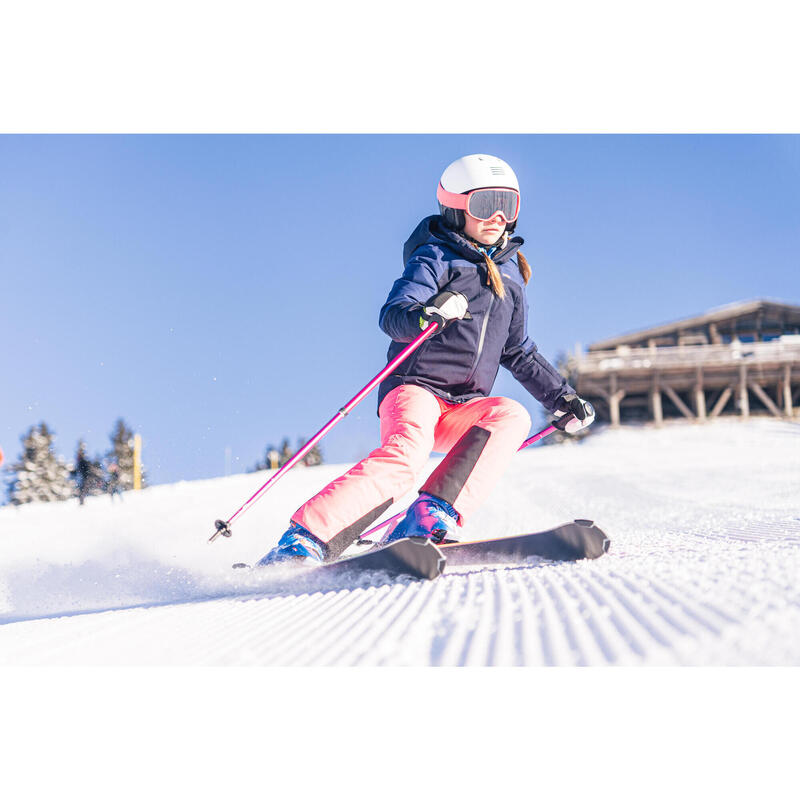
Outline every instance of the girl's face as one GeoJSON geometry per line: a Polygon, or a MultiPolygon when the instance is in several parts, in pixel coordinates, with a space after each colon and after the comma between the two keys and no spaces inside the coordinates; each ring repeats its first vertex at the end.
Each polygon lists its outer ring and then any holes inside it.
{"type": "Polygon", "coordinates": [[[480,220],[471,216],[466,212],[464,213],[465,219],[464,232],[473,239],[484,245],[492,245],[500,238],[505,230],[506,225],[501,214],[497,214],[488,220],[480,220]]]}

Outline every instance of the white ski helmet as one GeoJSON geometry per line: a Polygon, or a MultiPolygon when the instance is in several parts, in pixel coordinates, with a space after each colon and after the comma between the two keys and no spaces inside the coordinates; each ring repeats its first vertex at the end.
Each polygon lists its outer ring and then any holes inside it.
{"type": "MultiPolygon", "coordinates": [[[[497,157],[485,154],[473,154],[458,159],[450,164],[442,174],[437,192],[440,212],[449,226],[459,230],[463,228],[465,221],[464,211],[448,206],[444,193],[457,194],[466,194],[480,188],[503,188],[514,189],[519,195],[519,184],[516,176],[509,164],[497,157]]],[[[506,231],[513,232],[516,225],[516,218],[507,225],[506,231]]]]}

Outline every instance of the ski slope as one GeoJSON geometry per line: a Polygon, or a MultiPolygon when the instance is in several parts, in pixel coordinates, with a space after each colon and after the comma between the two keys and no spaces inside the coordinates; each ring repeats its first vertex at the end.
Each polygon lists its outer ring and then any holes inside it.
{"type": "Polygon", "coordinates": [[[232,562],[253,562],[278,540],[293,509],[348,465],[295,468],[235,524],[233,537],[206,544],[216,518],[228,516],[267,479],[262,473],[152,487],[113,502],[107,497],[89,498],[82,508],[75,501],[0,509],[0,665],[799,665],[800,649],[800,424],[755,419],[599,431],[579,444],[531,448],[518,454],[490,500],[463,530],[464,538],[484,538],[537,530],[578,517],[592,518],[612,539],[611,552],[596,561],[502,565],[479,570],[453,566],[435,581],[328,578],[287,568],[265,574],[230,569],[232,562]]]}

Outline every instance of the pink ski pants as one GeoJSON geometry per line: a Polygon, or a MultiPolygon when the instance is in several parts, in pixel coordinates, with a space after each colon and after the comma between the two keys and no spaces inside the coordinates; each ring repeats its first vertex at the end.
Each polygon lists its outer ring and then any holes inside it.
{"type": "Polygon", "coordinates": [[[413,488],[432,451],[448,453],[420,490],[447,500],[459,514],[461,525],[482,503],[503,474],[510,460],[530,430],[531,421],[527,411],[519,402],[503,397],[478,398],[462,404],[448,403],[425,389],[414,385],[401,385],[386,395],[379,408],[381,445],[343,475],[333,481],[296,511],[291,518],[326,543],[343,531],[353,531],[352,540],[396,500],[413,488]]]}

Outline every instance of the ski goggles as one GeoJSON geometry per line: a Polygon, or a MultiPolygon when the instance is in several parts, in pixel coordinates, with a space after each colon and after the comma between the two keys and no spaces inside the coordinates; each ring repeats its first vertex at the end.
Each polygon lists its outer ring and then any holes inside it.
{"type": "Polygon", "coordinates": [[[472,217],[479,220],[487,220],[499,213],[507,224],[514,222],[518,217],[520,204],[520,195],[517,190],[506,188],[482,188],[473,190],[465,194],[455,194],[444,189],[440,183],[437,190],[437,198],[442,205],[446,207],[464,211],[472,217]]]}

